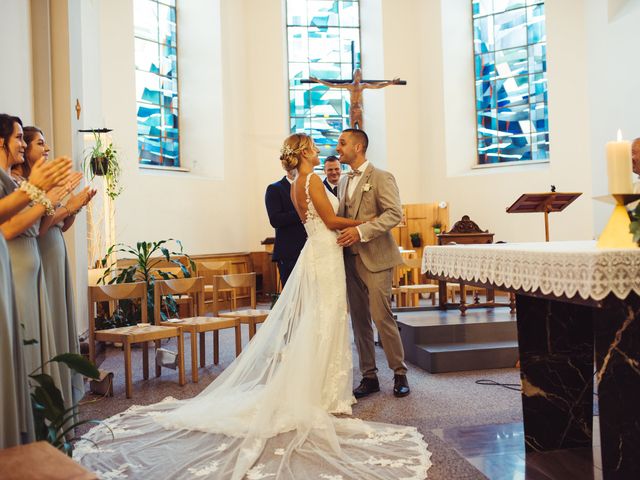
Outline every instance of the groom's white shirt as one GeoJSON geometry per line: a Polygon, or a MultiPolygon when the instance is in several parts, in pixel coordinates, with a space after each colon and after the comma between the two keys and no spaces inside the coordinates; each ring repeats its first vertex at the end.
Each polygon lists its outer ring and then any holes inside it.
{"type": "MultiPolygon", "coordinates": [[[[368,159],[357,169],[362,173],[359,176],[348,179],[347,191],[349,199],[353,198],[354,193],[355,195],[356,188],[364,173],[369,164],[368,159]]],[[[366,242],[370,239],[364,237],[362,230],[358,226],[354,227],[357,229],[360,237],[360,242],[366,242]]]]}
{"type": "Polygon", "coordinates": [[[349,177],[347,189],[349,199],[353,198],[356,188],[359,182],[362,178],[366,169],[369,165],[369,161],[367,159],[358,169],[362,174],[356,177],[350,178],[349,177]]]}

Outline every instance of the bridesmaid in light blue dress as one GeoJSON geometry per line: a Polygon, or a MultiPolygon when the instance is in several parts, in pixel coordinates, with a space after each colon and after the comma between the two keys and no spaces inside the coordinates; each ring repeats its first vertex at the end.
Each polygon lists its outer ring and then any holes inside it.
{"type": "MultiPolygon", "coordinates": [[[[27,374],[34,372],[58,353],[55,346],[53,322],[51,316],[37,240],[40,219],[46,212],[45,206],[40,203],[34,203],[0,225],[0,232],[6,239],[11,262],[16,312],[22,338],[25,343],[23,347],[25,368],[27,374]]],[[[6,139],[3,143],[8,146],[0,155],[0,198],[13,193],[18,188],[18,184],[10,175],[11,168],[24,161],[24,153],[26,146],[24,142],[21,121],[3,114],[0,118],[0,130],[6,139]],[[5,134],[8,129],[11,133],[5,134]]],[[[46,365],[43,370],[52,377],[56,385],[62,386],[59,364],[54,362],[46,365]]],[[[59,187],[51,190],[45,195],[55,205],[64,193],[64,189],[59,187]]]]}
{"type": "MultiPolygon", "coordinates": [[[[77,194],[70,194],[66,204],[57,208],[54,215],[43,217],[40,223],[38,242],[43,268],[48,299],[53,323],[56,352],[80,353],[74,310],[74,299],[71,275],[66,247],[62,233],[72,226],[78,211],[89,202],[96,191],[86,187],[77,194]]],[[[42,158],[48,159],[50,148],[46,143],[43,133],[39,128],[27,126],[24,130],[24,139],[26,143],[25,162],[19,165],[15,173],[24,178],[28,177],[34,164],[42,158]]],[[[61,367],[63,394],[68,408],[80,401],[84,394],[83,376],[64,367],[61,367]]]]}
{"type": "MultiPolygon", "coordinates": [[[[14,295],[11,266],[8,249],[4,236],[0,234],[0,419],[0,449],[9,447],[32,441],[34,437],[33,421],[29,397],[27,378],[23,357],[23,348],[14,295]]],[[[20,137],[19,120],[0,113],[0,169],[5,169],[9,162],[9,157],[19,157],[23,145],[20,137]]],[[[40,189],[48,190],[53,186],[59,175],[69,171],[70,161],[56,161],[46,165],[42,161],[34,165],[32,174],[29,178],[30,183],[40,189]]],[[[29,197],[23,190],[4,196],[4,189],[0,189],[0,224],[10,219],[29,204],[29,197]]]]}

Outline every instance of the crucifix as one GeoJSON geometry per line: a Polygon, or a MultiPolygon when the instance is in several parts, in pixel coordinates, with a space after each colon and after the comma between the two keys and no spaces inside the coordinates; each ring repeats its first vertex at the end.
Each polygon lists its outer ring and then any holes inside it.
{"type": "Polygon", "coordinates": [[[378,89],[393,85],[406,85],[407,82],[398,78],[391,80],[366,80],[362,79],[362,73],[360,68],[355,68],[355,45],[353,41],[351,44],[353,78],[349,80],[332,80],[320,79],[312,76],[308,79],[301,80],[301,83],[319,83],[331,88],[335,88],[346,89],[350,91],[350,127],[362,130],[364,128],[363,121],[363,106],[362,101],[364,89],[378,89]]]}

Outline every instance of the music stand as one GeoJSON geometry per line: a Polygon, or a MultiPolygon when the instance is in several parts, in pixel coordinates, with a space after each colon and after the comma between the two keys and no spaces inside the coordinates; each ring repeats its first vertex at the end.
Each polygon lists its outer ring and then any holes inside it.
{"type": "Polygon", "coordinates": [[[521,195],[511,206],[506,209],[506,213],[530,213],[543,212],[545,224],[545,240],[549,242],[549,231],[548,214],[552,212],[561,212],[583,193],[549,192],[544,193],[526,193],[521,195]]]}

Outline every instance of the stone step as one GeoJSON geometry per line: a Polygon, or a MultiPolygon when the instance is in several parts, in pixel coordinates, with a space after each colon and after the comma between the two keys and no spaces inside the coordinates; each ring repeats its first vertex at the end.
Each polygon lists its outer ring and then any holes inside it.
{"type": "Polygon", "coordinates": [[[431,324],[419,322],[405,322],[399,317],[398,324],[403,342],[405,346],[414,344],[461,343],[471,343],[501,341],[517,340],[517,325],[515,320],[505,320],[476,323],[457,323],[431,324]]]}
{"type": "Polygon", "coordinates": [[[518,358],[518,347],[517,340],[505,340],[501,341],[473,342],[464,342],[417,344],[409,351],[406,359],[431,373],[440,373],[458,371],[477,370],[499,368],[509,368],[514,367],[518,358]]]}

